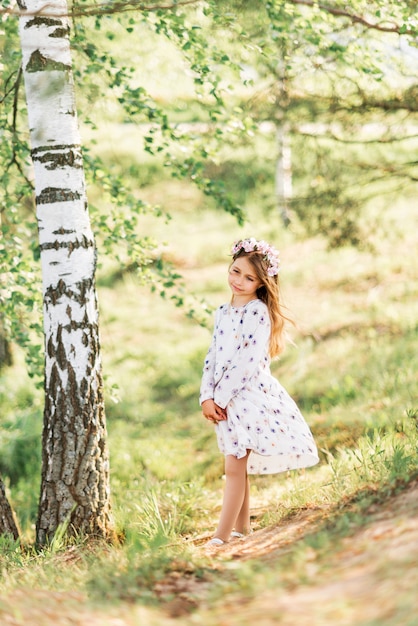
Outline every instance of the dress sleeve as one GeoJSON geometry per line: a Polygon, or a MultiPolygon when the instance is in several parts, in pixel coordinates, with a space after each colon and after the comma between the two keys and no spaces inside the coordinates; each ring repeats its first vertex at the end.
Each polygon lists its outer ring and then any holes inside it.
{"type": "Polygon", "coordinates": [[[245,386],[264,361],[267,366],[269,362],[268,349],[270,334],[270,320],[267,308],[263,303],[258,302],[245,310],[241,324],[241,331],[235,352],[224,368],[220,379],[216,385],[214,393],[214,400],[221,408],[225,408],[232,398],[236,396],[245,386]]]}
{"type": "Polygon", "coordinates": [[[216,332],[218,313],[216,313],[214,328],[211,343],[205,358],[201,382],[199,399],[200,405],[206,400],[214,398],[214,390],[215,384],[214,379],[216,355],[216,332]]]}

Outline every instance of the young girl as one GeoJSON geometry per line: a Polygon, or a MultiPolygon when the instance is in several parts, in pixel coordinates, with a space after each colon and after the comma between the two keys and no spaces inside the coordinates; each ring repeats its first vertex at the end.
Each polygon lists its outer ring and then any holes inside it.
{"type": "Polygon", "coordinates": [[[212,342],[205,360],[200,393],[200,401],[204,418],[215,424],[219,449],[225,456],[225,474],[226,480],[220,521],[212,539],[207,543],[209,547],[222,545],[232,537],[241,537],[250,532],[249,485],[248,474],[269,474],[315,465],[319,459],[311,432],[294,401],[270,372],[270,358],[279,354],[284,349],[284,328],[285,318],[280,307],[278,278],[279,266],[278,251],[265,242],[251,238],[239,241],[232,247],[232,262],[229,268],[228,281],[232,296],[230,304],[224,304],[217,309],[212,342]]]}

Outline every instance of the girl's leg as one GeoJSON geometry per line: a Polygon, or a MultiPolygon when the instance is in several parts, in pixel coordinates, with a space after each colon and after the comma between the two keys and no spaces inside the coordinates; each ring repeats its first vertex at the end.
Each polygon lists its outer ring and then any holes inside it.
{"type": "Polygon", "coordinates": [[[248,452],[245,457],[238,459],[230,454],[225,457],[225,473],[226,481],[223,499],[222,509],[219,523],[216,531],[213,537],[218,537],[224,541],[228,541],[230,534],[236,523],[239,515],[243,509],[246,497],[249,501],[249,494],[247,490],[248,479],[247,474],[247,464],[248,452]]]}
{"type": "Polygon", "coordinates": [[[245,535],[250,533],[251,528],[250,527],[250,483],[248,475],[246,477],[246,486],[244,500],[240,511],[237,517],[235,524],[235,529],[236,531],[245,535]]]}

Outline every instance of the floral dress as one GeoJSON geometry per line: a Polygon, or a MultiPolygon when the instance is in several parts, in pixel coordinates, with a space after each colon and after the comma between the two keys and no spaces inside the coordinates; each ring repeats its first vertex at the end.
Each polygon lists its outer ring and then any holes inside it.
{"type": "Polygon", "coordinates": [[[220,452],[240,458],[245,457],[247,449],[251,450],[246,470],[251,474],[268,474],[315,465],[319,461],[316,446],[310,430],[294,401],[278,381],[271,375],[269,354],[270,320],[267,306],[260,300],[256,299],[239,308],[225,303],[217,309],[212,342],[205,360],[200,393],[200,403],[211,398],[216,404],[227,410],[227,419],[215,425],[220,452]]]}

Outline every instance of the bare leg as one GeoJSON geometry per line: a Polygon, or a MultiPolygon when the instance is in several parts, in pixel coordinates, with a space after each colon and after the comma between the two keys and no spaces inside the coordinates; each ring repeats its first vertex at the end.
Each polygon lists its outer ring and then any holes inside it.
{"type": "Polygon", "coordinates": [[[240,533],[244,534],[244,535],[249,533],[251,529],[250,528],[250,483],[248,475],[246,477],[246,486],[244,499],[243,503],[236,520],[235,525],[235,530],[240,533]]]}
{"type": "Polygon", "coordinates": [[[230,454],[225,457],[225,471],[226,481],[223,499],[222,509],[219,523],[214,536],[228,542],[231,532],[234,527],[241,512],[249,506],[249,493],[247,493],[248,478],[247,475],[247,464],[248,452],[245,457],[238,459],[230,454]],[[248,498],[248,504],[244,503],[248,498]]]}

